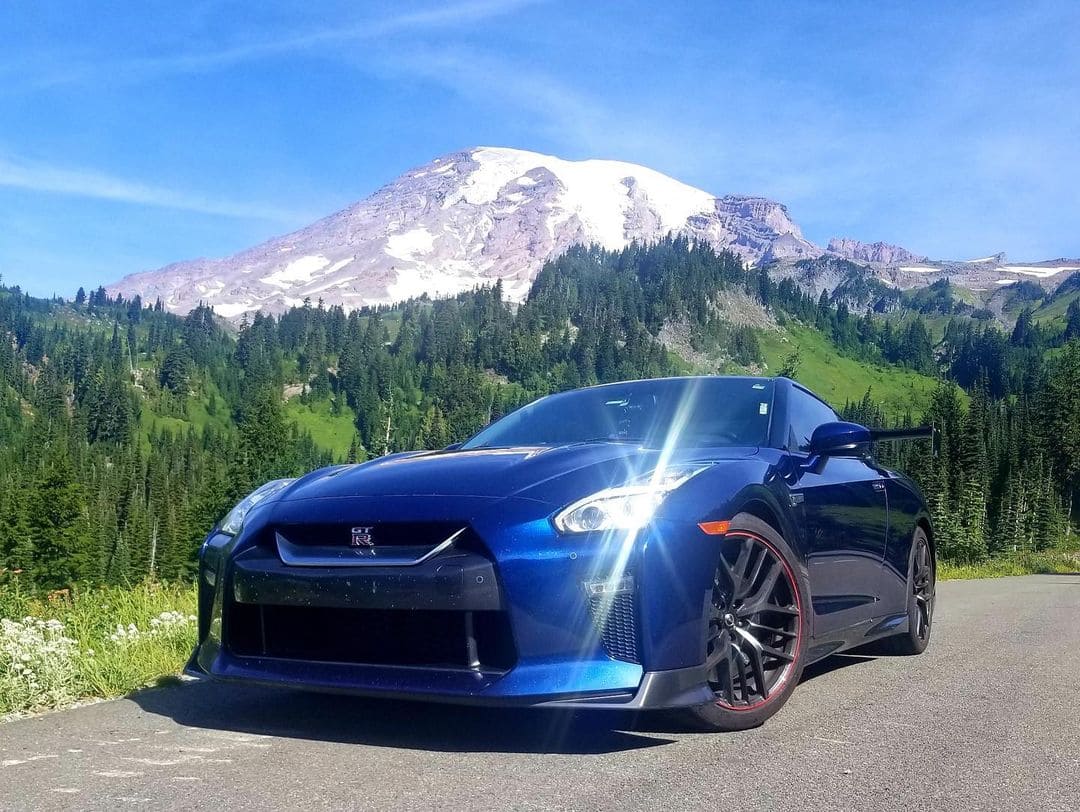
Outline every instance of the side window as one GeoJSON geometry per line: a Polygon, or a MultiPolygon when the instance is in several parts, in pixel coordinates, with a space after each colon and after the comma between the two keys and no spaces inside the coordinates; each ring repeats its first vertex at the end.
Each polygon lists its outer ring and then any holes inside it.
{"type": "Polygon", "coordinates": [[[808,451],[811,436],[819,425],[838,420],[834,411],[821,401],[798,388],[792,387],[789,393],[789,431],[788,444],[789,450],[808,451]]]}

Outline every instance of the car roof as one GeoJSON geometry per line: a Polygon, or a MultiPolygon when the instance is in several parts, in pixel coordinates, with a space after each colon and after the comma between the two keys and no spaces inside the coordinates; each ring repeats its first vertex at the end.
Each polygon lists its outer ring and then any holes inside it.
{"type": "Polygon", "coordinates": [[[580,387],[580,389],[593,389],[637,383],[656,381],[681,381],[704,380],[736,380],[770,382],[786,382],[790,384],[795,384],[790,379],[779,376],[724,375],[685,375],[683,376],[672,376],[652,378],[639,378],[596,384],[586,387],[580,387]]]}

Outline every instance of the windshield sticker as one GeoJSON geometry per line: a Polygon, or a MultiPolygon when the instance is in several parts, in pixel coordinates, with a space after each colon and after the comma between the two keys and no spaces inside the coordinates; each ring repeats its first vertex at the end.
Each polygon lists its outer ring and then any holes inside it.
{"type": "Polygon", "coordinates": [[[765,402],[761,402],[759,405],[759,415],[768,415],[768,404],[765,402]]]}

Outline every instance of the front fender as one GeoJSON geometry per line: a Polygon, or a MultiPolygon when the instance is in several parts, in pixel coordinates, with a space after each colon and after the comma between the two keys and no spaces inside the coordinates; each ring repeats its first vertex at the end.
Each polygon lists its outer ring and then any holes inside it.
{"type": "MultiPolygon", "coordinates": [[[[665,670],[690,667],[702,663],[705,655],[705,626],[703,619],[712,594],[714,577],[723,536],[709,535],[699,528],[699,523],[728,520],[752,504],[762,505],[775,516],[785,539],[793,539],[794,533],[789,511],[782,505],[787,493],[772,461],[752,458],[720,463],[693,478],[669,496],[644,539],[642,550],[642,618],[646,670],[665,670]]],[[[796,566],[805,573],[805,563],[794,541],[792,546],[800,557],[796,566]]]]}

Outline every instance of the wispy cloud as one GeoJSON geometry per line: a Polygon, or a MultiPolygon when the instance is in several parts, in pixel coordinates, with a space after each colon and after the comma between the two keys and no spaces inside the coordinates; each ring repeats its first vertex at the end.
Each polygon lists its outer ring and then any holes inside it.
{"type": "Polygon", "coordinates": [[[354,23],[288,34],[267,34],[243,39],[220,47],[148,57],[65,63],[39,73],[31,82],[36,88],[104,78],[110,81],[147,81],[170,75],[208,73],[243,63],[285,55],[332,48],[336,46],[383,39],[396,35],[470,24],[512,13],[524,7],[541,3],[547,0],[470,0],[382,18],[373,18],[354,23]]]}
{"type": "Polygon", "coordinates": [[[462,98],[481,106],[517,110],[527,113],[547,136],[578,149],[595,150],[599,157],[612,142],[614,117],[603,101],[560,81],[550,74],[525,62],[508,61],[485,52],[459,46],[419,47],[384,49],[366,54],[356,60],[364,68],[372,68],[379,73],[420,79],[441,86],[462,98]]]}
{"type": "Polygon", "coordinates": [[[497,119],[519,119],[530,140],[505,145],[535,148],[537,135],[564,157],[617,159],[649,166],[689,182],[692,176],[704,173],[712,156],[693,146],[710,142],[702,124],[675,116],[650,116],[625,100],[601,93],[560,76],[533,60],[509,57],[494,52],[456,44],[438,46],[385,48],[354,57],[354,66],[385,79],[416,79],[438,86],[497,119]]]}
{"type": "Polygon", "coordinates": [[[62,167],[0,155],[0,187],[16,188],[43,193],[48,193],[164,208],[236,218],[260,220],[288,225],[303,223],[310,219],[310,214],[261,205],[207,197],[125,179],[91,169],[62,167]]]}

